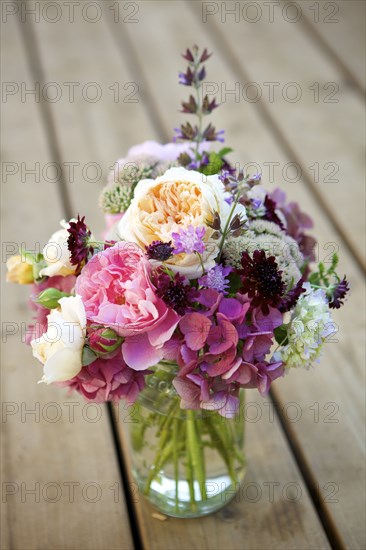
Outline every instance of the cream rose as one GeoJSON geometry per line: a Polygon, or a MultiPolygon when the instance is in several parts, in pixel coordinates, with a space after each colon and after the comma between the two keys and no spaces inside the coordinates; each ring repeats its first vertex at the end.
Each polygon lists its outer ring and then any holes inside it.
{"type": "Polygon", "coordinates": [[[86,333],[86,316],[84,306],[81,297],[77,295],[78,296],[66,297],[59,299],[60,309],[53,309],[48,316],[48,325],[47,332],[40,337],[31,341],[33,355],[44,364],[44,374],[40,382],[50,383],[70,380],[79,373],[82,367],[82,350],[84,345],[86,333]]]}
{"type": "MultiPolygon", "coordinates": [[[[219,248],[219,241],[212,238],[215,231],[207,226],[207,220],[212,220],[213,212],[218,212],[224,228],[231,211],[231,207],[225,200],[225,189],[217,175],[206,176],[198,172],[179,167],[170,169],[163,175],[154,180],[150,179],[141,180],[136,187],[133,201],[118,225],[118,235],[124,240],[136,243],[143,249],[157,239],[165,242],[172,241],[172,233],[185,229],[190,225],[194,227],[205,227],[206,231],[204,236],[205,250],[202,257],[205,271],[214,267],[219,248]]],[[[175,255],[167,261],[167,265],[175,272],[179,272],[191,279],[202,275],[202,268],[198,254],[182,254],[175,255]]],[[[241,214],[242,218],[246,218],[245,207],[241,205],[236,205],[234,214],[241,214]]]]}
{"type": "Polygon", "coordinates": [[[75,273],[76,267],[70,263],[70,253],[68,249],[67,242],[69,235],[68,230],[69,224],[63,220],[59,223],[64,229],[59,230],[53,234],[43,249],[43,255],[45,260],[48,265],[40,271],[40,276],[46,276],[50,277],[58,275],[65,276],[75,273]]]}

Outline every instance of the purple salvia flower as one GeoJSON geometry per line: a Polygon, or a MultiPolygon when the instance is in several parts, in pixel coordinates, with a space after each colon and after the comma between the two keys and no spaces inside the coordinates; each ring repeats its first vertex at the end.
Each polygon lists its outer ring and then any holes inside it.
{"type": "Polygon", "coordinates": [[[204,65],[201,70],[198,73],[198,80],[201,81],[205,79],[206,75],[206,71],[204,65]]]}
{"type": "Polygon", "coordinates": [[[221,174],[218,176],[222,183],[223,183],[225,184],[229,182],[227,181],[230,177],[231,175],[229,171],[227,170],[222,170],[221,174]]]}
{"type": "Polygon", "coordinates": [[[251,200],[250,198],[251,204],[254,210],[261,208],[262,204],[263,204],[261,200],[257,198],[252,198],[251,200]]]}
{"type": "Polygon", "coordinates": [[[249,181],[256,182],[260,182],[262,177],[262,174],[258,172],[256,174],[250,177],[249,181]]]}
{"type": "Polygon", "coordinates": [[[202,277],[198,280],[199,284],[205,287],[210,288],[222,293],[227,294],[227,289],[229,286],[229,280],[226,278],[233,269],[230,267],[225,267],[219,264],[214,267],[208,271],[206,275],[202,277]]]}
{"type": "Polygon", "coordinates": [[[179,83],[187,86],[191,86],[194,79],[195,75],[191,70],[192,69],[188,68],[186,73],[180,72],[179,75],[179,83]]]}
{"type": "Polygon", "coordinates": [[[192,170],[198,170],[200,166],[200,161],[192,161],[188,164],[187,169],[192,170]]]}
{"type": "Polygon", "coordinates": [[[223,135],[225,132],[225,130],[221,130],[217,132],[216,133],[216,140],[223,143],[225,141],[225,137],[224,139],[223,135]]]}
{"type": "Polygon", "coordinates": [[[177,233],[172,233],[172,237],[174,241],[174,247],[175,245],[174,254],[185,253],[189,254],[193,253],[197,253],[202,254],[205,249],[205,245],[203,241],[204,236],[206,231],[205,227],[197,227],[195,228],[191,225],[189,225],[186,230],[182,229],[177,233]]]}
{"type": "Polygon", "coordinates": [[[206,48],[205,48],[200,58],[200,63],[202,63],[211,57],[212,54],[209,54],[206,48]]]}
{"type": "Polygon", "coordinates": [[[225,201],[228,205],[232,205],[232,204],[234,201],[234,197],[232,196],[227,196],[229,197],[225,197],[224,201],[225,199],[225,201]]]}

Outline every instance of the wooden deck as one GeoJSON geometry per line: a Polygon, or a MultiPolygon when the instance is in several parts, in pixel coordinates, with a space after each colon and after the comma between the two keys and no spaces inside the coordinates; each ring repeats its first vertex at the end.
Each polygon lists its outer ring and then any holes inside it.
{"type": "Polygon", "coordinates": [[[6,259],[22,241],[29,250],[41,248],[63,218],[82,213],[96,232],[103,229],[103,220],[96,204],[109,167],[134,144],[151,138],[167,142],[180,119],[179,101],[187,91],[177,85],[177,70],[185,67],[179,53],[195,42],[215,53],[207,65],[208,77],[222,105],[213,115],[218,128],[226,128],[226,137],[241,165],[259,165],[266,186],[280,185],[314,217],[320,257],[325,262],[338,249],[342,272],[347,273],[353,290],[346,307],[335,315],[338,343],[328,344],[321,364],[311,372],[296,372],[274,384],[273,393],[265,400],[248,392],[253,409],[247,432],[248,473],[240,496],[219,513],[200,520],[157,520],[148,504],[139,497],[128,474],[123,442],[123,422],[106,407],[88,406],[75,395],[68,397],[64,390],[37,384],[41,369],[21,341],[23,324],[30,317],[26,305],[27,289],[4,284],[2,298],[2,509],[1,549],[133,549],[273,549],[365,549],[364,328],[365,292],[364,279],[365,255],[364,75],[365,1],[237,2],[125,1],[70,2],[36,2],[2,2],[2,79],[3,83],[2,198],[3,272],[6,259]]]}

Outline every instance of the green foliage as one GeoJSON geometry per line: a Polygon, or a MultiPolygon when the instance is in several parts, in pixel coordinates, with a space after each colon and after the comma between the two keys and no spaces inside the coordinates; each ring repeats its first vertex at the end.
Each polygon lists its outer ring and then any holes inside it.
{"type": "Polygon", "coordinates": [[[219,154],[212,151],[209,155],[209,164],[205,166],[202,167],[200,171],[204,174],[210,176],[208,175],[213,175],[218,173],[222,167],[223,166],[223,162],[219,154]]]}
{"type": "Polygon", "coordinates": [[[324,288],[325,292],[332,288],[339,283],[340,279],[335,270],[338,264],[339,260],[338,255],[334,253],[332,259],[330,266],[327,268],[323,262],[318,263],[318,271],[312,273],[309,278],[309,282],[314,286],[324,288]]]}
{"type": "Polygon", "coordinates": [[[36,301],[39,304],[48,309],[54,309],[59,307],[59,300],[64,297],[68,297],[72,295],[59,290],[55,288],[48,288],[39,294],[36,301]]]}
{"type": "Polygon", "coordinates": [[[229,281],[230,285],[229,290],[230,295],[234,295],[239,291],[242,286],[242,282],[240,276],[236,273],[230,273],[228,276],[229,281]]]}
{"type": "Polygon", "coordinates": [[[96,360],[98,357],[90,347],[86,346],[85,345],[82,351],[82,364],[83,366],[87,366],[96,360]]]}
{"type": "Polygon", "coordinates": [[[20,252],[23,261],[27,263],[32,266],[33,272],[33,277],[35,282],[40,282],[45,278],[40,276],[40,272],[43,268],[47,267],[47,263],[44,259],[43,254],[39,253],[32,253],[21,249],[20,252]]]}
{"type": "Polygon", "coordinates": [[[288,343],[287,329],[287,325],[282,325],[276,328],[275,327],[274,333],[276,342],[280,345],[287,345],[288,343]]]}

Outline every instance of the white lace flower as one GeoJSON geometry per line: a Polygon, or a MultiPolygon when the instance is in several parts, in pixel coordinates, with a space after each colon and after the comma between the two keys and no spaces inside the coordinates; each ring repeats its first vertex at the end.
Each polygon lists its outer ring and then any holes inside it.
{"type": "Polygon", "coordinates": [[[321,289],[314,290],[309,283],[305,283],[306,292],[301,295],[295,307],[288,329],[288,344],[282,348],[280,354],[282,360],[288,368],[293,367],[300,367],[309,368],[314,361],[317,361],[321,353],[323,345],[327,337],[334,332],[334,324],[332,321],[328,303],[324,291],[321,289]]]}

